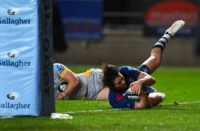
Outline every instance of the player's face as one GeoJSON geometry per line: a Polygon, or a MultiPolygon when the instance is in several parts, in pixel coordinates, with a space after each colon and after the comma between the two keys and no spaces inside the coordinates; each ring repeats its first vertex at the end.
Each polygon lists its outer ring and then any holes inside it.
{"type": "Polygon", "coordinates": [[[113,82],[114,82],[115,89],[118,90],[122,90],[127,88],[127,86],[123,75],[119,72],[117,77],[115,78],[113,82]]]}

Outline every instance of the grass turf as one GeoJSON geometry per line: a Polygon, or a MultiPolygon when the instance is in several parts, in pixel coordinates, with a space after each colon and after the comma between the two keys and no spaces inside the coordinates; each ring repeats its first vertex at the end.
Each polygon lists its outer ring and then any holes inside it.
{"type": "MultiPolygon", "coordinates": [[[[192,131],[200,129],[200,123],[199,125],[200,115],[200,103],[180,104],[173,104],[174,102],[178,103],[200,101],[199,93],[200,89],[198,85],[200,82],[199,76],[200,72],[200,68],[161,68],[152,75],[156,78],[156,83],[154,86],[158,91],[167,93],[167,98],[163,101],[161,105],[154,107],[151,109],[139,109],[135,110],[131,109],[119,110],[113,110],[107,101],[78,100],[56,101],[56,112],[62,112],[68,113],[74,117],[70,120],[53,120],[49,117],[16,117],[8,119],[0,119],[0,130],[141,130],[145,130],[152,131],[159,130],[166,131],[170,130],[178,131],[176,130],[186,131],[190,130],[192,131]],[[96,110],[96,112],[88,112],[96,110]],[[98,110],[102,109],[102,111],[98,110]]],[[[80,67],[74,66],[68,68],[72,69],[76,73],[84,71],[90,67],[80,67]]]]}

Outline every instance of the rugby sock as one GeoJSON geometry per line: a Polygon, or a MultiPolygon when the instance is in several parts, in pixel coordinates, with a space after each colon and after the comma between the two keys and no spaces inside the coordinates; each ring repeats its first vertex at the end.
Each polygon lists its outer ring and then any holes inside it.
{"type": "Polygon", "coordinates": [[[152,48],[159,47],[160,49],[161,47],[162,53],[169,39],[171,39],[171,36],[170,35],[165,33],[153,46],[152,48]]]}
{"type": "Polygon", "coordinates": [[[150,93],[149,95],[150,97],[154,97],[158,96],[162,97],[162,100],[166,98],[166,94],[160,92],[156,92],[154,93],[150,93]]]}

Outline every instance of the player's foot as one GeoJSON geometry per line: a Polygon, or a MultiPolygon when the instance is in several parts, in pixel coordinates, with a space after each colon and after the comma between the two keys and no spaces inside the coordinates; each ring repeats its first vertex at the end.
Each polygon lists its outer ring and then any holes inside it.
{"type": "Polygon", "coordinates": [[[175,35],[185,24],[185,21],[181,20],[178,20],[174,22],[165,32],[165,33],[170,35],[171,37],[175,35]]]}

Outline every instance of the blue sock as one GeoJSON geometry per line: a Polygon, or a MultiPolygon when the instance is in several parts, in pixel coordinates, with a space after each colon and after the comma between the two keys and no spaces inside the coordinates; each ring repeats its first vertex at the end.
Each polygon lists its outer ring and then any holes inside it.
{"type": "Polygon", "coordinates": [[[159,47],[160,49],[161,47],[162,53],[164,49],[166,45],[166,44],[171,37],[169,34],[164,34],[153,46],[152,48],[159,47]]]}

